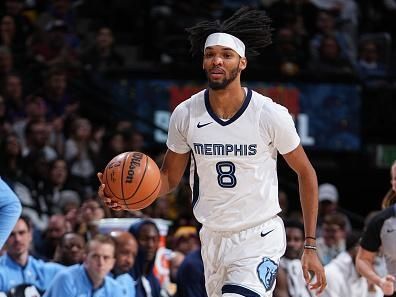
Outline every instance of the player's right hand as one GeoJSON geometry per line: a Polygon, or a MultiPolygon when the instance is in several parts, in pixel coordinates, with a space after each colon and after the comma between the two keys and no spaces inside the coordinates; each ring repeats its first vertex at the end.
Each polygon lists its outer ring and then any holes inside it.
{"type": "Polygon", "coordinates": [[[105,186],[106,186],[103,182],[103,174],[100,172],[96,174],[100,182],[100,185],[98,191],[98,195],[102,200],[105,204],[106,206],[116,211],[120,211],[123,210],[123,209],[115,200],[110,197],[106,196],[106,195],[104,192],[105,186]]]}
{"type": "Polygon", "coordinates": [[[394,285],[395,277],[391,275],[388,275],[381,279],[381,280],[379,285],[385,295],[392,295],[394,292],[394,285]]]}

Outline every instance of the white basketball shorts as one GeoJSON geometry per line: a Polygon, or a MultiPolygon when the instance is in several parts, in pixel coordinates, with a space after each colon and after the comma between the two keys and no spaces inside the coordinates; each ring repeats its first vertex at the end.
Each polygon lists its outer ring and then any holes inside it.
{"type": "Polygon", "coordinates": [[[202,246],[201,251],[204,264],[206,289],[209,297],[228,297],[235,296],[258,297],[271,297],[274,289],[277,271],[280,259],[285,252],[286,244],[286,239],[283,221],[280,217],[275,216],[264,223],[254,227],[238,232],[218,232],[202,227],[200,234],[202,246]]]}

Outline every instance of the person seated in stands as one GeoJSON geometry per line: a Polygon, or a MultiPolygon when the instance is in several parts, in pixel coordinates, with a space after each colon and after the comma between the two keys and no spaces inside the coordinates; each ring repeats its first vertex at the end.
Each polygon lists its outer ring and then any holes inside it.
{"type": "Polygon", "coordinates": [[[38,231],[35,235],[33,239],[34,249],[34,255],[42,260],[47,261],[53,259],[56,249],[62,237],[67,231],[66,219],[65,219],[64,215],[58,214],[54,214],[49,219],[47,228],[43,231],[38,231]]]}
{"type": "Polygon", "coordinates": [[[352,65],[350,61],[342,55],[341,48],[336,38],[331,35],[327,35],[322,38],[320,42],[319,51],[318,57],[315,57],[311,60],[309,68],[313,76],[318,76],[322,78],[328,79],[332,79],[337,78],[340,76],[347,78],[354,78],[356,74],[352,65]]]}
{"type": "Polygon", "coordinates": [[[59,244],[57,247],[53,261],[54,262],[59,263],[66,266],[70,266],[75,264],[79,264],[83,262],[85,255],[85,247],[86,243],[85,238],[81,235],[77,233],[73,232],[69,232],[64,234],[60,240],[59,244]]]}
{"type": "Polygon", "coordinates": [[[6,243],[6,253],[0,257],[0,292],[7,292],[18,285],[25,284],[29,284],[35,287],[40,292],[45,291],[56,274],[64,269],[64,266],[57,263],[47,263],[37,259],[29,254],[29,249],[32,242],[32,227],[29,218],[22,215],[18,220],[6,243]]]}
{"type": "Polygon", "coordinates": [[[108,235],[98,234],[88,242],[86,252],[86,257],[83,264],[70,266],[56,276],[45,293],[44,297],[58,297],[63,296],[67,297],[90,296],[112,297],[119,296],[123,296],[121,288],[117,282],[108,275],[115,263],[115,241],[108,235]]]}
{"type": "Polygon", "coordinates": [[[129,273],[133,266],[134,265],[138,250],[138,245],[136,240],[130,232],[124,231],[115,231],[110,233],[116,243],[116,260],[112,273],[114,278],[119,284],[122,289],[123,295],[121,296],[130,297],[135,297],[136,294],[135,289],[135,281],[129,273]]]}
{"type": "Polygon", "coordinates": [[[136,297],[147,297],[151,295],[153,297],[160,297],[161,288],[159,280],[154,274],[154,268],[155,258],[159,247],[160,237],[159,229],[153,221],[149,220],[144,220],[132,225],[129,230],[137,240],[138,244],[138,252],[135,263],[130,272],[136,283],[136,297]]]}
{"type": "Polygon", "coordinates": [[[286,237],[287,243],[285,255],[281,259],[276,280],[277,284],[274,293],[274,297],[310,297],[311,294],[306,284],[301,266],[301,257],[304,246],[304,226],[300,221],[294,220],[286,220],[285,223],[286,237]]]}
{"type": "Polygon", "coordinates": [[[360,78],[367,86],[380,86],[386,84],[388,76],[387,70],[384,64],[380,60],[380,55],[378,46],[376,42],[369,40],[367,40],[362,42],[359,53],[359,57],[357,65],[357,71],[360,78]]]}
{"type": "Polygon", "coordinates": [[[109,70],[113,70],[124,66],[125,62],[124,57],[115,50],[114,45],[114,39],[113,32],[110,27],[102,26],[97,32],[95,44],[87,52],[83,54],[82,59],[84,68],[89,71],[93,73],[97,72],[101,73],[105,73],[109,70]]]}
{"type": "Polygon", "coordinates": [[[346,229],[347,225],[347,221],[345,215],[337,212],[336,213],[330,214],[326,216],[323,222],[322,228],[322,232],[321,236],[317,240],[317,251],[319,258],[323,265],[327,264],[333,259],[346,249],[346,237],[348,233],[346,229]]]}

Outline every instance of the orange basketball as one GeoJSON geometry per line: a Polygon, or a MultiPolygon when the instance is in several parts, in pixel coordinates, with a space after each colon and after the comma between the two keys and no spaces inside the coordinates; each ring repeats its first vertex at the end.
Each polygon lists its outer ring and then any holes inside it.
{"type": "Polygon", "coordinates": [[[139,152],[124,152],[113,158],[107,165],[103,174],[103,181],[105,185],[105,192],[106,196],[116,199],[118,204],[125,209],[130,210],[137,210],[142,209],[150,205],[157,197],[161,185],[159,168],[155,162],[149,157],[143,153],[139,152]]]}

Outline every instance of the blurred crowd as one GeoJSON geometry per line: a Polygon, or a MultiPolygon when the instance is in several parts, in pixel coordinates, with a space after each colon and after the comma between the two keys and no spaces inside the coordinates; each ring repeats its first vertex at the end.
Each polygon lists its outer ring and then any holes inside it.
{"type": "MultiPolygon", "coordinates": [[[[199,252],[199,226],[193,217],[187,176],[174,193],[156,200],[154,204],[144,210],[115,212],[105,207],[97,197],[98,180],[96,176],[115,155],[125,151],[142,151],[150,154],[160,166],[165,148],[153,151],[142,133],[135,128],[133,119],[109,119],[106,103],[96,101],[94,94],[104,90],[108,73],[136,67],[144,62],[154,70],[183,67],[192,63],[184,29],[200,20],[229,17],[241,4],[266,10],[274,21],[274,43],[262,55],[251,60],[250,68],[274,79],[319,79],[355,81],[368,88],[395,87],[395,64],[396,1],[313,0],[185,1],[157,0],[148,1],[62,0],[3,0],[0,6],[0,174],[22,201],[23,214],[10,237],[0,259],[0,291],[12,296],[24,296],[27,287],[41,294],[48,289],[49,296],[61,296],[57,288],[49,287],[53,277],[68,266],[84,262],[86,269],[100,280],[111,277],[122,284],[124,296],[204,296],[201,262],[199,252]],[[97,222],[107,218],[135,218],[140,220],[125,231],[112,232],[109,238],[99,232],[97,222]],[[166,280],[160,279],[154,264],[159,247],[165,248],[169,272],[166,280]],[[97,249],[116,256],[115,261],[102,268],[97,266],[97,249]],[[157,225],[149,218],[163,219],[171,223],[166,235],[162,237],[157,225]],[[21,279],[18,268],[24,272],[21,279]]],[[[336,186],[324,183],[320,189],[320,210],[318,232],[318,251],[323,264],[327,265],[341,254],[356,246],[355,230],[348,213],[337,208],[339,198],[336,186]]],[[[281,191],[282,218],[300,231],[301,213],[297,210],[288,210],[287,194],[281,191]]],[[[299,244],[290,252],[297,260],[303,245],[303,233],[297,235],[299,244]]],[[[72,282],[64,273],[53,284],[72,282]]],[[[291,292],[289,296],[308,296],[291,292]]],[[[379,270],[384,269],[379,258],[379,270]]],[[[368,284],[368,290],[377,291],[368,284]]]]}

